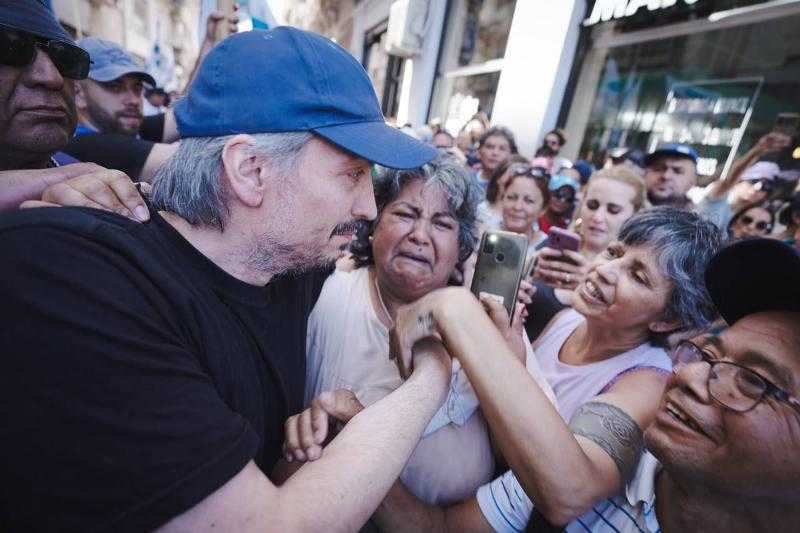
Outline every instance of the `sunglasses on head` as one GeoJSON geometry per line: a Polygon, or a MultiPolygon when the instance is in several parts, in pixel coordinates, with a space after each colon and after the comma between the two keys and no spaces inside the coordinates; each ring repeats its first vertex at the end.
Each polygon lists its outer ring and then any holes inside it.
{"type": "Polygon", "coordinates": [[[744,215],[740,218],[742,223],[747,226],[751,226],[755,221],[755,228],[760,231],[765,231],[770,228],[770,224],[767,222],[762,220],[756,221],[749,215],[744,215]]]}
{"type": "Polygon", "coordinates": [[[38,48],[47,54],[59,72],[63,77],[76,80],[85,79],[88,75],[91,60],[88,53],[77,46],[67,42],[44,37],[8,26],[0,24],[0,65],[22,68],[31,65],[35,59],[38,48]]]}

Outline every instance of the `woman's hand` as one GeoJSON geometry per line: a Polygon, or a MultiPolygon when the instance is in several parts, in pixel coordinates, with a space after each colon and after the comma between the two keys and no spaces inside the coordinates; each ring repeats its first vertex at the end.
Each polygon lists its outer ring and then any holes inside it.
{"type": "Polygon", "coordinates": [[[534,273],[534,277],[542,280],[554,287],[573,290],[577,287],[589,271],[589,262],[579,253],[569,250],[558,250],[545,247],[539,252],[537,264],[534,273]]]}
{"type": "Polygon", "coordinates": [[[515,306],[514,320],[509,324],[508,314],[504,305],[490,295],[486,294],[481,294],[480,301],[492,321],[503,336],[509,347],[517,358],[524,363],[526,359],[526,349],[523,337],[523,328],[527,313],[526,307],[523,303],[517,302],[515,306]]]}
{"type": "Polygon", "coordinates": [[[329,436],[333,437],[332,424],[337,421],[345,423],[365,408],[352,391],[345,389],[340,389],[332,392],[326,391],[313,400],[310,407],[300,413],[289,418],[285,424],[285,440],[283,446],[283,454],[287,462],[298,461],[313,461],[319,459],[322,454],[322,449],[329,436]]]}

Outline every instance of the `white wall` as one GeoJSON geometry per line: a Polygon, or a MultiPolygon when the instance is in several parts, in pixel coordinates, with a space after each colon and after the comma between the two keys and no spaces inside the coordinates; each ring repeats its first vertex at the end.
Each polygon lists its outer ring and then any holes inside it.
{"type": "Polygon", "coordinates": [[[508,126],[516,135],[522,155],[531,156],[540,143],[545,132],[555,126],[574,57],[581,23],[585,16],[585,0],[536,1],[532,0],[517,0],[492,115],[492,124],[508,126]]]}

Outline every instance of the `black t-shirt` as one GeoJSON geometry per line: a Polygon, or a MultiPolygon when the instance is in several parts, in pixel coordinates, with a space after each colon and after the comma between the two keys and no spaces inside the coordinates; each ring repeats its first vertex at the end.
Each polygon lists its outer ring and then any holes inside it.
{"type": "Polygon", "coordinates": [[[82,162],[91,162],[107,168],[119,170],[125,173],[135,181],[139,180],[145,163],[153,147],[153,142],[117,133],[87,133],[73,138],[63,151],[82,162]]]}
{"type": "Polygon", "coordinates": [[[165,117],[164,113],[160,113],[153,115],[144,117],[141,125],[139,131],[140,138],[154,142],[160,143],[163,142],[163,137],[165,122],[165,117]]]}
{"type": "Polygon", "coordinates": [[[277,280],[262,288],[248,285],[228,275],[196,250],[157,214],[145,225],[93,209],[43,208],[0,216],[0,321],[0,451],[0,531],[149,531],[194,506],[237,474],[252,459],[268,473],[280,455],[285,418],[301,409],[305,379],[306,321],[327,272],[277,280]]]}

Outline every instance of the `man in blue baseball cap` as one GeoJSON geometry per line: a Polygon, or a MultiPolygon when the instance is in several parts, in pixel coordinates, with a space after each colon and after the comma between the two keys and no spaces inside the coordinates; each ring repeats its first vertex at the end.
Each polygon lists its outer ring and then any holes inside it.
{"type": "Polygon", "coordinates": [[[428,422],[444,398],[450,377],[449,360],[438,345],[428,343],[418,351],[412,375],[400,388],[350,421],[318,462],[304,467],[280,488],[267,477],[281,455],[285,420],[302,409],[304,395],[306,322],[330,265],[358,229],[377,215],[371,180],[371,163],[401,168],[416,168],[436,156],[436,150],[386,125],[369,79],[360,64],[331,40],[308,32],[285,27],[233,35],[212,50],[175,114],[183,142],[154,180],[150,221],[140,224],[116,214],[81,208],[27,210],[0,216],[0,318],[0,415],[4,422],[0,476],[4,481],[0,521],[8,530],[231,531],[358,530],[398,476],[428,422]]]}
{"type": "Polygon", "coordinates": [[[648,198],[652,205],[668,205],[681,208],[691,208],[692,202],[686,195],[691,188],[697,184],[697,166],[698,154],[690,145],[677,143],[666,143],[645,157],[646,169],[645,179],[648,191],[648,198]]]}

